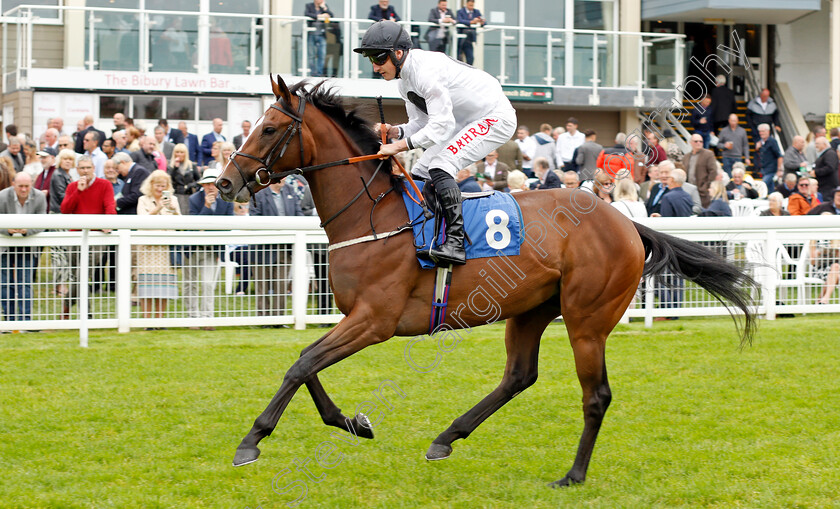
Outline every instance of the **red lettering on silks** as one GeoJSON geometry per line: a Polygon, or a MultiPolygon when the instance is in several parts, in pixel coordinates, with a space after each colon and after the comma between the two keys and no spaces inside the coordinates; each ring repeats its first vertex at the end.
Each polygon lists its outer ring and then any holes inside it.
{"type": "Polygon", "coordinates": [[[451,145],[447,147],[453,154],[457,154],[458,150],[455,146],[451,145]]]}
{"type": "Polygon", "coordinates": [[[464,144],[460,138],[456,143],[459,150],[460,149],[464,147],[464,144]]]}
{"type": "Polygon", "coordinates": [[[465,140],[465,143],[469,143],[473,138],[467,133],[465,133],[462,137],[463,140],[465,140]]]}
{"type": "Polygon", "coordinates": [[[474,137],[478,137],[479,135],[476,131],[476,129],[474,128],[470,128],[469,131],[474,137]]]}

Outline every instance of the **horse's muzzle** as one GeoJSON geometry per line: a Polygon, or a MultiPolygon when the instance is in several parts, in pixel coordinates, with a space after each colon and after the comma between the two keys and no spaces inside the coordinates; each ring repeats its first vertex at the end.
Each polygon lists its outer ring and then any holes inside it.
{"type": "Polygon", "coordinates": [[[251,193],[247,186],[243,184],[237,189],[237,186],[228,177],[220,177],[215,183],[216,187],[219,189],[220,195],[225,201],[234,201],[242,203],[246,203],[250,201],[251,197],[251,193]]]}

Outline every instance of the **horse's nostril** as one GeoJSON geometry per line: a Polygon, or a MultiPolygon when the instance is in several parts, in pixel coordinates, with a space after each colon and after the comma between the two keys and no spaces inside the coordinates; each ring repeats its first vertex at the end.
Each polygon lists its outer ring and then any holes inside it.
{"type": "Polygon", "coordinates": [[[231,183],[229,179],[223,178],[217,181],[216,185],[219,189],[223,190],[227,190],[231,187],[231,183]]]}

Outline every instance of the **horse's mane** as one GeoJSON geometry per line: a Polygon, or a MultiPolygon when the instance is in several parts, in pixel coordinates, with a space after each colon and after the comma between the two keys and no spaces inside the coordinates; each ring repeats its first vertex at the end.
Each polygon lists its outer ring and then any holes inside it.
{"type": "Polygon", "coordinates": [[[343,98],[331,89],[323,86],[323,81],[317,84],[314,88],[307,90],[308,81],[304,80],[290,86],[290,92],[309,102],[333,120],[346,132],[362,151],[362,155],[373,154],[377,153],[381,142],[374,132],[369,122],[363,118],[358,108],[349,108],[344,102],[343,98]]]}

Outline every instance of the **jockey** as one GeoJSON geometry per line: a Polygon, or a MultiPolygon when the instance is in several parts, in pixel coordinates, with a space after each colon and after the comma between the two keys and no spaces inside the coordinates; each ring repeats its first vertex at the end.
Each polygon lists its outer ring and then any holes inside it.
{"type": "Polygon", "coordinates": [[[497,80],[485,72],[453,59],[442,53],[413,49],[410,37],[395,21],[383,20],[372,25],[366,32],[359,47],[354,50],[370,59],[374,71],[387,80],[398,79],[399,94],[406,101],[407,123],[394,126],[386,124],[388,137],[395,141],[381,146],[379,154],[391,156],[410,149],[421,148],[426,150],[412,168],[412,173],[431,184],[441,205],[446,225],[446,237],[443,245],[430,249],[429,257],[439,265],[462,264],[466,262],[462,210],[462,196],[454,178],[458,171],[481,159],[512,138],[517,125],[516,114],[497,80]]]}

